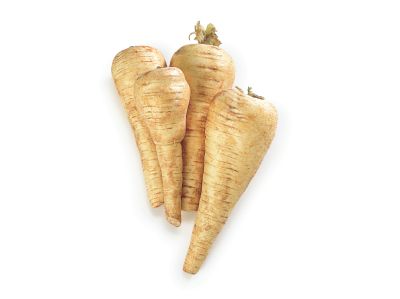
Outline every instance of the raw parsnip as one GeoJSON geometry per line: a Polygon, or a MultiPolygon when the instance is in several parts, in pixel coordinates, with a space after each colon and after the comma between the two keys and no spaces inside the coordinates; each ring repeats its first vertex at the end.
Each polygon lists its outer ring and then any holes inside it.
{"type": "Polygon", "coordinates": [[[248,185],[258,168],[274,136],[277,123],[277,113],[274,107],[267,103],[251,92],[246,96],[241,90],[236,88],[219,93],[215,98],[210,107],[207,120],[205,132],[206,137],[205,146],[204,174],[203,178],[202,193],[189,248],[184,265],[184,271],[194,274],[198,271],[208,253],[210,247],[223,226],[236,203],[248,185]]]}
{"type": "Polygon", "coordinates": [[[186,116],[190,95],[190,89],[181,70],[173,67],[167,67],[150,71],[138,78],[135,84],[135,96],[139,113],[147,126],[155,144],[162,175],[165,211],[168,221],[175,226],[179,226],[181,222],[181,201],[182,179],[182,155],[181,142],[184,137],[186,128],[186,116]]]}
{"type": "Polygon", "coordinates": [[[210,103],[216,94],[224,89],[231,88],[234,81],[234,64],[232,59],[224,50],[219,47],[220,43],[217,37],[215,27],[210,23],[205,30],[198,22],[195,28],[196,39],[200,44],[192,44],[183,46],[173,55],[170,65],[181,69],[184,73],[191,90],[191,95],[188,109],[186,127],[186,135],[182,143],[183,157],[183,176],[182,199],[182,210],[196,211],[198,207],[201,191],[204,161],[204,134],[205,124],[210,103]]]}
{"type": "Polygon", "coordinates": [[[141,157],[142,165],[148,196],[152,207],[157,207],[163,203],[162,180],[161,173],[157,157],[156,149],[147,128],[138,117],[136,106],[136,100],[134,97],[134,83],[139,75],[149,71],[166,65],[163,55],[156,49],[146,46],[130,47],[118,53],[115,57],[112,63],[112,75],[117,89],[125,109],[134,132],[136,141],[141,157]]]}

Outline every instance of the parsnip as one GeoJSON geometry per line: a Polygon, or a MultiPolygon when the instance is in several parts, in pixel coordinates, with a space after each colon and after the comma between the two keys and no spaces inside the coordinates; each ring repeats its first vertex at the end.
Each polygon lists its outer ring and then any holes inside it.
{"type": "Polygon", "coordinates": [[[130,47],[118,53],[115,57],[112,63],[112,75],[117,89],[127,114],[135,135],[136,143],[140,152],[145,182],[148,196],[152,207],[157,207],[163,203],[162,180],[161,173],[157,157],[156,148],[146,127],[139,118],[136,107],[136,101],[134,97],[134,83],[138,76],[146,72],[166,65],[163,55],[156,49],[146,46],[130,47]]]}
{"type": "Polygon", "coordinates": [[[201,191],[204,161],[204,134],[205,124],[210,103],[216,94],[222,90],[232,87],[234,80],[234,64],[232,59],[223,49],[219,48],[220,42],[217,37],[215,27],[210,23],[205,30],[198,22],[195,28],[196,39],[200,44],[192,44],[183,46],[173,55],[170,65],[181,69],[184,73],[191,90],[191,96],[187,113],[186,134],[182,144],[183,156],[183,177],[182,200],[182,210],[196,211],[198,207],[201,191]]]}
{"type": "Polygon", "coordinates": [[[274,136],[277,123],[277,112],[271,104],[266,103],[253,93],[249,92],[252,96],[246,95],[239,89],[231,89],[218,94],[210,106],[206,126],[204,173],[201,197],[189,248],[184,265],[184,271],[194,274],[198,271],[208,253],[210,247],[226,221],[229,215],[239,198],[246,188],[257,170],[274,136]]]}
{"type": "Polygon", "coordinates": [[[137,79],[135,86],[135,96],[139,113],[146,124],[148,128],[156,147],[159,162],[161,169],[163,183],[164,203],[167,218],[170,223],[178,227],[181,222],[181,201],[182,179],[182,155],[181,142],[185,135],[186,123],[186,116],[190,95],[190,89],[181,70],[173,67],[160,68],[146,73],[137,79]]]}

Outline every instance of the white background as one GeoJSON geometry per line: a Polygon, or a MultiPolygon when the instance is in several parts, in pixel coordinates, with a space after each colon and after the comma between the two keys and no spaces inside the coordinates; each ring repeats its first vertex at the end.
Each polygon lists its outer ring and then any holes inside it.
{"type": "Polygon", "coordinates": [[[214,297],[271,298],[400,298],[400,49],[399,36],[400,22],[398,1],[211,1],[131,1],[1,1],[0,9],[0,298],[169,298],[209,298],[214,297]],[[234,211],[201,270],[195,277],[181,271],[195,216],[185,213],[183,225],[177,230],[165,222],[162,209],[152,210],[146,198],[139,157],[128,122],[113,85],[110,72],[111,61],[118,51],[132,45],[148,44],[159,48],[168,60],[177,49],[188,42],[187,37],[197,20],[212,22],[217,26],[224,47],[233,57],[237,67],[237,84],[245,88],[249,85],[276,105],[280,116],[276,138],[259,171],[234,211]]]}

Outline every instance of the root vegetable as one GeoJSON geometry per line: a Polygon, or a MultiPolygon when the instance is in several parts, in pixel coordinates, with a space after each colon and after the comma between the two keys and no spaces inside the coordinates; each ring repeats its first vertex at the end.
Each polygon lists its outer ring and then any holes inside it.
{"type": "Polygon", "coordinates": [[[136,105],[136,101],[134,97],[134,83],[138,76],[146,72],[166,65],[163,55],[156,49],[146,46],[130,47],[118,53],[115,57],[112,63],[112,74],[114,82],[120,96],[121,100],[128,115],[129,120],[133,129],[136,141],[141,157],[143,172],[148,196],[152,207],[156,207],[163,204],[162,179],[155,146],[147,129],[138,116],[136,105]]]}
{"type": "Polygon", "coordinates": [[[210,247],[226,221],[230,213],[257,170],[274,136],[277,123],[277,114],[275,108],[270,104],[266,103],[249,90],[251,95],[246,95],[239,89],[231,89],[220,93],[216,96],[209,109],[205,132],[206,137],[205,144],[205,151],[204,172],[201,199],[195,222],[190,245],[184,264],[184,271],[193,274],[197,272],[205,259],[210,247]]]}
{"type": "Polygon", "coordinates": [[[190,95],[190,89],[181,70],[173,67],[167,67],[150,71],[139,77],[135,84],[135,97],[138,103],[137,107],[141,117],[147,126],[155,144],[162,175],[164,199],[164,203],[167,219],[172,225],[179,226],[181,222],[181,201],[182,179],[182,155],[181,142],[184,137],[186,129],[186,116],[190,95]]]}
{"type": "Polygon", "coordinates": [[[220,42],[217,37],[215,27],[210,23],[205,30],[198,22],[195,28],[196,40],[200,43],[182,46],[173,56],[170,65],[181,69],[184,73],[191,90],[191,95],[187,114],[186,131],[186,135],[182,143],[183,157],[183,176],[182,199],[182,209],[189,211],[196,211],[198,207],[201,191],[204,162],[204,136],[205,124],[210,103],[217,93],[225,89],[231,88],[234,81],[234,64],[232,59],[223,49],[219,48],[220,42]]]}

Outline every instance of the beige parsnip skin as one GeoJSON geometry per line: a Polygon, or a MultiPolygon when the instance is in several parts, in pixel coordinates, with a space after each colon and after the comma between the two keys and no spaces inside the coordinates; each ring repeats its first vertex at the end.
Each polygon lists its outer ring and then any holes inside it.
{"type": "Polygon", "coordinates": [[[130,47],[118,53],[115,57],[112,63],[112,75],[117,89],[124,107],[126,111],[135,136],[136,142],[140,153],[145,182],[148,196],[152,207],[159,207],[163,202],[162,181],[161,172],[157,156],[155,144],[153,142],[147,128],[140,119],[136,107],[136,101],[134,97],[134,83],[139,75],[149,71],[166,65],[165,60],[160,51],[151,47],[145,46],[130,47]]]}
{"type": "Polygon", "coordinates": [[[186,125],[186,134],[182,144],[183,156],[183,178],[182,201],[182,209],[189,211],[196,211],[200,199],[203,173],[204,163],[204,132],[209,106],[215,95],[219,92],[225,89],[231,88],[234,81],[235,73],[234,64],[232,58],[222,49],[217,46],[202,44],[192,44],[181,47],[173,56],[169,65],[180,68],[183,72],[191,90],[191,96],[188,109],[186,125]]]}
{"type": "Polygon", "coordinates": [[[204,173],[202,191],[199,208],[197,214],[189,248],[184,265],[184,271],[193,274],[197,272],[205,259],[213,242],[225,223],[233,208],[248,185],[258,168],[274,136],[277,123],[277,113],[274,107],[262,100],[245,95],[239,89],[231,89],[218,94],[210,107],[206,127],[204,173]]]}
{"type": "Polygon", "coordinates": [[[182,179],[182,155],[181,142],[184,137],[186,129],[186,117],[190,96],[190,89],[181,70],[173,67],[166,67],[150,71],[139,77],[135,84],[135,98],[138,99],[138,110],[141,116],[148,128],[156,147],[159,162],[161,169],[163,183],[164,203],[167,219],[172,225],[179,226],[181,222],[181,201],[182,179]]]}

